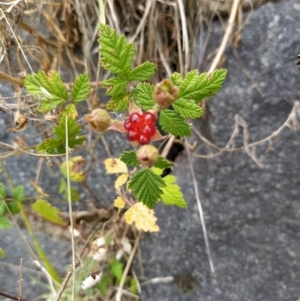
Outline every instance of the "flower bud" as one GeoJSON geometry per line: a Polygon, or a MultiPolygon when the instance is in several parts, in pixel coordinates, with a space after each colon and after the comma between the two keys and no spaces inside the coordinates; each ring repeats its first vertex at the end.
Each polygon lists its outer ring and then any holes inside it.
{"type": "Polygon", "coordinates": [[[153,98],[156,103],[162,108],[165,108],[172,104],[176,99],[179,93],[179,88],[172,83],[170,79],[164,79],[164,80],[157,84],[155,87],[153,94],[153,98]]]}
{"type": "Polygon", "coordinates": [[[136,154],[139,161],[143,166],[148,166],[157,162],[159,155],[158,149],[155,146],[148,144],[140,147],[136,154]]]}
{"type": "Polygon", "coordinates": [[[90,128],[94,130],[99,132],[103,132],[108,129],[111,124],[111,120],[110,116],[106,110],[99,108],[92,110],[91,114],[89,114],[85,115],[85,119],[88,124],[89,124],[90,128]]]}

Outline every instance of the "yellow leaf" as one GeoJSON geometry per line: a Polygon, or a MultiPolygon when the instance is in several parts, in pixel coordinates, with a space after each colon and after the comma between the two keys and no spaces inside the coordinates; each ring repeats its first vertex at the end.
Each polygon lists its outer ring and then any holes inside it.
{"type": "Polygon", "coordinates": [[[124,208],[125,204],[125,203],[122,197],[117,197],[117,199],[115,199],[114,203],[114,207],[119,208],[117,209],[121,209],[124,208]]]}
{"type": "Polygon", "coordinates": [[[143,204],[143,203],[139,202],[130,208],[125,214],[125,221],[129,224],[135,223],[137,229],[140,230],[152,232],[156,232],[159,231],[159,227],[156,224],[157,219],[154,215],[154,211],[143,204]]]}
{"type": "MultiPolygon", "coordinates": [[[[70,180],[76,182],[81,182],[85,179],[85,175],[84,171],[81,170],[85,162],[85,160],[83,157],[79,156],[71,158],[68,162],[70,173],[70,180]]],[[[67,173],[66,166],[67,162],[65,160],[60,166],[60,168],[64,176],[67,177],[67,173]]]]}
{"type": "Polygon", "coordinates": [[[117,179],[115,183],[115,188],[118,192],[119,191],[121,186],[126,183],[127,180],[129,175],[127,174],[129,173],[125,173],[121,175],[120,175],[117,179]]]}
{"type": "Polygon", "coordinates": [[[111,174],[116,173],[128,173],[128,170],[126,164],[120,160],[115,158],[108,158],[110,159],[106,159],[104,162],[106,169],[107,173],[111,174]]]}

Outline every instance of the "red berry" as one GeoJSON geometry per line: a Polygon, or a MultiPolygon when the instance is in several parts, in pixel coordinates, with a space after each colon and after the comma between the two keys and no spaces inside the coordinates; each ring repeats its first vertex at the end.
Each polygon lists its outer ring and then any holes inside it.
{"type": "Polygon", "coordinates": [[[155,135],[156,131],[156,129],[154,125],[156,121],[156,117],[153,113],[149,112],[146,112],[142,114],[135,112],[130,115],[128,119],[124,121],[124,127],[128,132],[127,131],[127,136],[128,140],[133,141],[138,141],[141,145],[148,144],[150,143],[151,137],[155,135]]]}
{"type": "Polygon", "coordinates": [[[124,123],[124,127],[126,130],[130,130],[132,126],[132,124],[128,118],[127,121],[126,119],[124,123]]]}
{"type": "Polygon", "coordinates": [[[154,126],[146,125],[142,130],[143,135],[151,137],[155,134],[156,130],[154,126]]]}
{"type": "Polygon", "coordinates": [[[130,130],[129,132],[128,130],[127,137],[129,141],[135,141],[139,139],[140,135],[141,134],[137,131],[130,130]]]}
{"type": "Polygon", "coordinates": [[[140,135],[138,139],[138,142],[142,145],[149,144],[151,139],[149,136],[141,135],[140,135]]]}
{"type": "Polygon", "coordinates": [[[149,125],[154,125],[156,121],[156,117],[153,113],[149,112],[145,112],[143,115],[144,124],[149,125]]]}
{"type": "Polygon", "coordinates": [[[131,124],[135,124],[139,123],[141,118],[140,119],[141,115],[139,113],[135,112],[136,113],[132,113],[129,117],[129,121],[133,123],[131,124]]]}

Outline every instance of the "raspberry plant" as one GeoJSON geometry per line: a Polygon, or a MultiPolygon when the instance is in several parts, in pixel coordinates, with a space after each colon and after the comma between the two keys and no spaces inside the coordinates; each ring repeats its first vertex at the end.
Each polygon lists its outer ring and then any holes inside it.
{"type": "MultiPolygon", "coordinates": [[[[78,109],[89,97],[91,93],[90,79],[87,74],[82,74],[77,77],[71,90],[67,89],[59,74],[55,70],[48,73],[42,71],[26,76],[24,84],[28,94],[32,95],[41,115],[52,115],[58,117],[50,136],[39,144],[30,148],[42,156],[65,154],[67,152],[66,145],[75,152],[83,146],[86,138],[81,132],[87,127],[98,133],[100,137],[110,131],[117,131],[132,143],[133,149],[129,151],[123,151],[119,158],[108,158],[104,162],[107,173],[118,175],[114,186],[116,194],[114,206],[120,209],[126,207],[125,220],[129,225],[135,223],[137,229],[152,232],[159,231],[153,209],[160,200],[167,206],[173,205],[183,208],[188,207],[173,175],[161,176],[165,168],[170,168],[173,164],[158,154],[157,148],[150,143],[154,141],[163,141],[172,135],[176,137],[189,137],[192,133],[189,119],[200,118],[203,113],[200,105],[202,100],[216,94],[221,88],[226,76],[226,70],[222,69],[209,74],[192,70],[184,76],[176,72],[154,86],[150,80],[156,69],[156,65],[148,61],[133,68],[135,53],[134,46],[108,26],[101,24],[99,28],[100,62],[101,66],[113,75],[102,83],[102,87],[110,98],[106,105],[106,110],[98,107],[81,117],[78,109]],[[117,119],[112,118],[117,115],[117,119]]],[[[23,212],[22,201],[25,197],[22,189],[17,186],[13,192],[13,201],[6,205],[6,189],[0,182],[0,230],[11,226],[4,215],[9,211],[13,214],[23,212]]],[[[71,181],[79,183],[86,181],[82,168],[86,161],[83,157],[75,156],[67,162],[62,162],[60,166],[62,174],[59,192],[66,195],[66,165],[71,169],[69,177],[71,181]]],[[[32,210],[47,220],[59,224],[64,224],[59,215],[60,211],[49,203],[40,187],[35,187],[41,197],[32,206],[32,210]]],[[[45,265],[53,278],[61,281],[41,251],[39,251],[45,265]]],[[[74,197],[78,193],[72,185],[71,192],[74,197]]]]}
{"type": "MultiPolygon", "coordinates": [[[[54,126],[53,135],[36,146],[37,152],[41,154],[64,154],[66,150],[66,124],[68,128],[68,147],[76,149],[84,144],[85,138],[81,133],[85,125],[102,135],[111,130],[126,134],[126,138],[133,143],[133,151],[124,151],[119,158],[108,158],[105,162],[107,173],[120,174],[115,182],[116,200],[115,206],[119,208],[126,206],[130,209],[125,213],[125,218],[128,223],[136,223],[137,228],[149,231],[157,231],[156,219],[152,209],[160,200],[166,205],[175,205],[183,208],[187,206],[179,187],[174,176],[168,175],[162,178],[163,169],[171,167],[172,163],[158,155],[154,156],[153,146],[147,146],[153,141],[160,141],[171,135],[178,137],[188,137],[192,133],[189,120],[201,117],[203,112],[200,104],[203,99],[215,95],[220,89],[226,77],[226,69],[217,70],[210,74],[200,73],[195,69],[183,76],[175,71],[169,79],[165,79],[154,86],[149,81],[156,68],[155,64],[149,62],[133,67],[135,52],[134,46],[108,26],[101,24],[99,28],[100,62],[101,66],[112,74],[110,78],[102,82],[102,87],[110,98],[106,105],[106,110],[99,108],[95,109],[84,117],[86,124],[79,123],[78,105],[83,103],[90,95],[90,81],[87,74],[82,74],[77,77],[71,92],[67,89],[59,74],[55,70],[47,74],[43,71],[27,76],[24,84],[27,92],[33,96],[39,105],[38,111],[43,114],[54,112],[59,114],[58,123],[54,126]],[[113,120],[111,112],[115,112],[123,114],[122,120],[113,120]],[[143,145],[143,149],[137,157],[137,144],[143,145]],[[157,128],[158,123],[163,133],[159,132],[157,128]]],[[[39,202],[39,214],[45,215],[53,213],[49,206],[39,202]],[[46,210],[41,210],[41,204],[46,210]]],[[[38,206],[33,206],[34,211],[38,206]]]]}

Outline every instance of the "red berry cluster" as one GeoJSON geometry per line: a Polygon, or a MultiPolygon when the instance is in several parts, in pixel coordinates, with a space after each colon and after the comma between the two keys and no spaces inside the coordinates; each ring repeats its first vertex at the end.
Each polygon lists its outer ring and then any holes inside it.
{"type": "Polygon", "coordinates": [[[142,114],[136,112],[131,114],[124,124],[124,128],[128,131],[127,136],[128,140],[133,141],[137,141],[142,145],[149,144],[152,136],[154,136],[156,131],[155,127],[156,117],[153,113],[149,112],[146,112],[142,114]]]}

